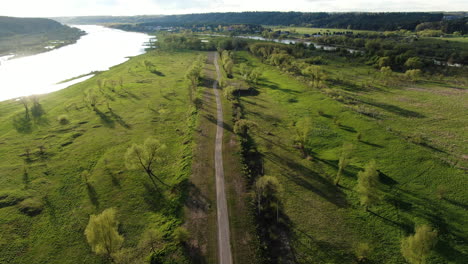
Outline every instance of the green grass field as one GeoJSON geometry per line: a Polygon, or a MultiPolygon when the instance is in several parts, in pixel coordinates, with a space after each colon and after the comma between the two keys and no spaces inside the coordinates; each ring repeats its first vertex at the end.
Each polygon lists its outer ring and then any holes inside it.
{"type": "Polygon", "coordinates": [[[365,33],[374,32],[376,31],[362,30],[342,29],[327,28],[323,28],[295,27],[288,27],[276,26],[272,27],[270,26],[266,26],[264,27],[270,28],[275,31],[277,30],[295,32],[299,34],[309,34],[324,33],[328,32],[329,33],[337,32],[350,31],[354,33],[365,33]]]}
{"type": "Polygon", "coordinates": [[[374,75],[379,74],[376,70],[361,63],[352,63],[342,58],[328,57],[329,63],[323,67],[329,76],[351,82],[329,87],[360,101],[364,105],[380,113],[379,119],[358,114],[348,106],[330,98],[321,91],[307,87],[303,83],[271,66],[266,65],[245,52],[237,52],[236,63],[245,63],[261,68],[263,74],[258,87],[259,95],[240,97],[247,118],[257,123],[259,128],[251,132],[264,161],[265,175],[277,176],[284,188],[284,210],[291,223],[290,238],[298,263],[352,263],[356,262],[355,249],[359,243],[368,243],[372,249],[368,256],[372,263],[405,263],[400,251],[400,240],[415,231],[414,227],[423,224],[430,224],[439,231],[439,241],[427,263],[463,263],[468,256],[467,237],[468,201],[466,193],[467,179],[464,171],[445,162],[444,158],[455,157],[460,153],[466,153],[466,147],[463,143],[466,137],[466,84],[457,85],[448,80],[438,84],[431,82],[413,83],[396,88],[381,83],[374,75]],[[355,189],[357,172],[372,159],[376,160],[380,174],[381,190],[384,195],[383,201],[368,212],[361,206],[355,189]],[[312,119],[311,138],[313,155],[310,160],[302,158],[299,150],[293,147],[297,129],[295,123],[307,117],[312,119]],[[353,143],[355,147],[351,163],[347,168],[339,188],[333,184],[342,145],[347,142],[353,143]],[[458,145],[445,153],[413,142],[404,135],[422,133],[430,138],[430,142],[443,149],[453,144],[458,145]],[[438,186],[444,186],[448,190],[445,199],[438,199],[436,193],[438,186]],[[361,89],[360,82],[370,78],[373,88],[361,89]],[[356,140],[359,132],[362,139],[356,140]]]}
{"type": "Polygon", "coordinates": [[[436,38],[434,39],[439,39],[443,40],[456,42],[467,43],[468,41],[468,37],[444,37],[442,38],[436,38]]]}
{"type": "Polygon", "coordinates": [[[20,102],[11,100],[0,103],[0,164],[0,249],[0,263],[107,263],[105,259],[94,254],[87,243],[84,233],[90,214],[95,214],[114,206],[118,211],[119,230],[125,239],[123,247],[138,256],[128,263],[139,263],[150,255],[150,250],[138,246],[144,230],[155,229],[165,237],[158,246],[159,250],[175,263],[189,263],[181,245],[175,242],[173,231],[183,222],[184,184],[191,170],[192,132],[196,117],[196,112],[189,100],[188,84],[184,76],[196,56],[196,52],[178,52],[170,53],[154,51],[131,59],[82,83],[60,91],[38,97],[42,114],[38,114],[28,122],[24,117],[25,111],[20,102]],[[162,161],[156,172],[168,185],[181,187],[156,191],[142,170],[126,170],[123,154],[132,143],[142,144],[147,137],[155,137],[168,146],[162,161]],[[28,215],[20,210],[24,207],[20,201],[31,196],[43,207],[42,212],[28,215]],[[84,91],[95,90],[99,97],[96,112],[84,102],[84,91]],[[105,79],[109,82],[123,80],[123,86],[117,85],[114,92],[108,86],[99,91],[97,81],[105,79]],[[156,70],[152,73],[145,68],[144,60],[152,61],[156,70]],[[85,169],[91,173],[87,185],[80,175],[85,169]],[[61,115],[66,115],[66,119],[61,125],[57,119],[61,115]]]}

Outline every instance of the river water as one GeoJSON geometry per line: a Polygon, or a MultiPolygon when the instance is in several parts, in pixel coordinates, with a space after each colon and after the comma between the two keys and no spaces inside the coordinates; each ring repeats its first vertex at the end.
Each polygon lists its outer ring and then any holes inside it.
{"type": "Polygon", "coordinates": [[[150,36],[145,34],[129,32],[92,25],[83,25],[78,26],[74,26],[87,32],[87,34],[79,39],[76,43],[51,51],[35,55],[13,59],[6,56],[0,58],[0,101],[35,94],[41,94],[59,90],[92,77],[92,74],[69,82],[58,84],[58,83],[68,79],[95,71],[104,71],[115,65],[125,62],[131,56],[135,56],[144,53],[144,44],[149,41],[150,36]]]}

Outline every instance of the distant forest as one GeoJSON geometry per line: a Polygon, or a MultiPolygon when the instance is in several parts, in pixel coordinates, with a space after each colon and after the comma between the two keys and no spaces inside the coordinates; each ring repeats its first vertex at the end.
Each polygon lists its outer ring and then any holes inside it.
{"type": "Polygon", "coordinates": [[[290,25],[311,27],[332,28],[343,28],[361,30],[366,30],[389,31],[402,29],[411,30],[415,30],[418,25],[425,22],[427,27],[444,29],[445,33],[452,33],[455,31],[468,32],[467,17],[463,14],[458,14],[447,16],[451,19],[443,19],[448,14],[440,13],[419,12],[385,13],[329,13],[321,12],[315,13],[293,12],[228,12],[226,13],[188,14],[182,15],[154,16],[116,17],[83,17],[61,18],[53,18],[59,21],[70,24],[101,23],[129,23],[138,24],[142,26],[184,26],[196,24],[246,24],[269,25],[290,25]]]}

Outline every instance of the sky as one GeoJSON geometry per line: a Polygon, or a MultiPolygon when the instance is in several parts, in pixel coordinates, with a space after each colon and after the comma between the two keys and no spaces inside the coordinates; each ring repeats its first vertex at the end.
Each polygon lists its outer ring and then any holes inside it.
{"type": "Polygon", "coordinates": [[[292,11],[315,12],[323,11],[328,12],[363,11],[375,12],[410,11],[468,11],[468,0],[289,0],[285,1],[273,0],[0,0],[0,16],[37,17],[102,15],[141,15],[174,14],[239,11],[292,11]]]}

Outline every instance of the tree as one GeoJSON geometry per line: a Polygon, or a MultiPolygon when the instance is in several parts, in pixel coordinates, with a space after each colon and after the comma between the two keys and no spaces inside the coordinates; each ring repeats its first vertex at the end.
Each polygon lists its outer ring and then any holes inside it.
{"type": "Polygon", "coordinates": [[[387,57],[380,57],[378,61],[378,66],[379,68],[391,66],[392,62],[390,57],[386,56],[387,57]]]}
{"type": "Polygon", "coordinates": [[[235,131],[233,132],[243,137],[245,137],[247,134],[248,130],[254,128],[258,126],[257,123],[254,122],[249,120],[244,119],[240,119],[235,122],[233,130],[235,131]]]}
{"type": "Polygon", "coordinates": [[[354,146],[350,143],[345,143],[342,148],[341,154],[339,159],[337,176],[336,177],[335,181],[335,185],[339,186],[339,182],[342,176],[342,174],[345,168],[346,168],[350,161],[351,156],[354,146]]]}
{"type": "Polygon", "coordinates": [[[404,65],[407,69],[421,69],[424,65],[424,64],[419,57],[412,57],[408,58],[404,65]]]}
{"type": "Polygon", "coordinates": [[[30,118],[29,109],[27,97],[20,97],[20,101],[23,105],[25,109],[25,117],[28,121],[30,118]]]}
{"type": "Polygon", "coordinates": [[[386,82],[387,82],[389,77],[390,79],[393,73],[392,68],[388,66],[383,66],[385,67],[381,67],[380,71],[382,76],[384,77],[386,82]]]}
{"type": "Polygon", "coordinates": [[[295,141],[297,145],[297,146],[301,151],[304,159],[305,158],[306,158],[310,152],[310,144],[311,132],[312,122],[310,118],[305,118],[297,122],[296,127],[296,136],[295,141]]]}
{"type": "Polygon", "coordinates": [[[401,251],[403,255],[408,262],[412,264],[424,264],[426,258],[429,254],[432,249],[435,245],[437,241],[437,231],[432,229],[429,225],[423,225],[416,228],[415,234],[403,239],[401,245],[401,251]]]}
{"type": "Polygon", "coordinates": [[[256,181],[255,186],[257,205],[258,211],[261,212],[267,213],[270,211],[276,211],[276,217],[278,221],[280,201],[279,198],[281,193],[283,189],[281,184],[279,182],[276,177],[270,176],[263,176],[256,181]]]}
{"type": "Polygon", "coordinates": [[[407,70],[405,73],[405,77],[414,82],[418,80],[420,78],[421,74],[421,70],[417,69],[412,69],[414,70],[407,70]]]}
{"type": "Polygon", "coordinates": [[[378,176],[379,174],[376,167],[376,162],[372,159],[365,167],[364,171],[360,171],[358,174],[358,181],[356,189],[359,195],[360,199],[361,205],[365,206],[366,212],[369,207],[375,204],[380,200],[380,196],[378,188],[379,181],[378,176]]]}
{"type": "Polygon", "coordinates": [[[101,214],[95,215],[91,215],[87,226],[85,230],[85,234],[88,242],[95,253],[99,255],[104,255],[112,261],[112,254],[116,252],[120,249],[122,245],[124,240],[123,236],[118,233],[118,222],[116,219],[116,208],[110,208],[105,210],[101,214]]]}
{"type": "Polygon", "coordinates": [[[141,239],[139,243],[139,248],[144,249],[149,249],[154,253],[155,253],[157,248],[162,244],[163,239],[163,235],[160,231],[153,229],[147,229],[143,234],[141,239]]]}
{"type": "Polygon", "coordinates": [[[151,137],[146,139],[143,145],[134,144],[127,149],[125,156],[125,164],[128,169],[136,169],[140,168],[144,170],[156,188],[157,186],[155,179],[164,185],[169,186],[165,183],[154,173],[155,167],[159,161],[161,161],[161,153],[166,147],[165,145],[160,143],[161,142],[151,137]]]}

